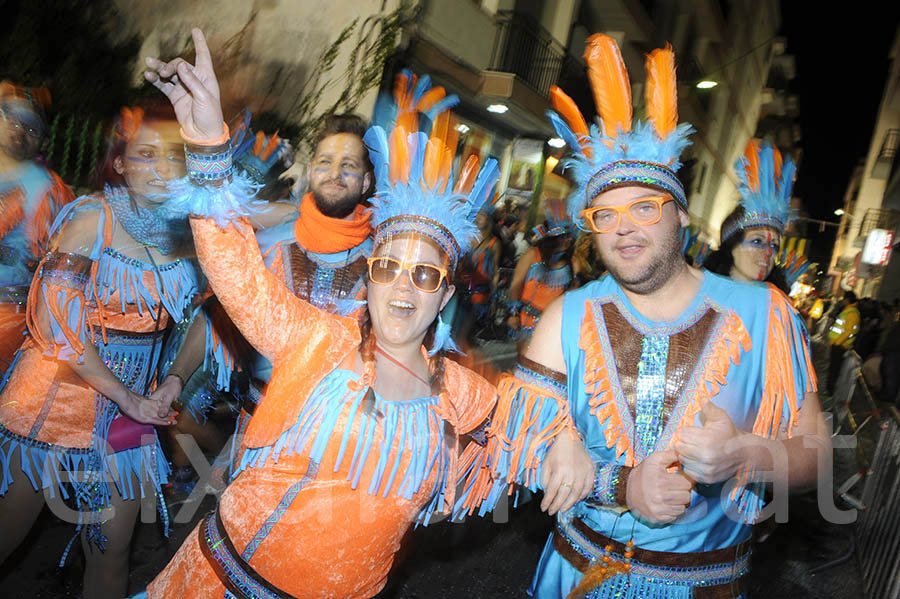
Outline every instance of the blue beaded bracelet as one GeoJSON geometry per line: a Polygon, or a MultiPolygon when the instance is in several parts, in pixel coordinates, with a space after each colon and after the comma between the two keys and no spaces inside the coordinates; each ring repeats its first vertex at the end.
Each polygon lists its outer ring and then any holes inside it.
{"type": "Polygon", "coordinates": [[[189,178],[200,181],[218,181],[230,177],[232,173],[232,151],[229,145],[224,149],[216,148],[216,153],[199,153],[190,149],[187,145],[185,149],[186,165],[189,178]]]}

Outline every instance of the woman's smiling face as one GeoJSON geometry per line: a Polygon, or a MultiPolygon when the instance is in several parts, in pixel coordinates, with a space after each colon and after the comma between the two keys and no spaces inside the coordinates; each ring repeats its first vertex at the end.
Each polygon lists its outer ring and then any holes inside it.
{"type": "Polygon", "coordinates": [[[186,176],[184,148],[177,121],[154,121],[142,125],[134,137],[127,143],[123,155],[116,158],[114,164],[115,171],[123,177],[132,195],[154,202],[161,201],[166,190],[166,183],[170,180],[186,176]]]}
{"type": "Polygon", "coordinates": [[[771,274],[781,242],[781,235],[776,231],[768,227],[754,227],[743,231],[743,240],[732,249],[733,265],[731,272],[731,277],[740,280],[763,281],[771,274]]]}
{"type": "MultiPolygon", "coordinates": [[[[428,329],[456,290],[445,278],[437,290],[431,293],[420,290],[411,282],[410,267],[404,269],[392,283],[380,284],[370,279],[368,287],[368,306],[374,332],[378,343],[386,348],[407,346],[412,343],[420,345],[428,329]]],[[[432,242],[422,237],[411,234],[394,237],[377,247],[372,256],[390,258],[402,263],[404,267],[417,264],[424,264],[447,270],[449,261],[445,254],[432,242]]]]}

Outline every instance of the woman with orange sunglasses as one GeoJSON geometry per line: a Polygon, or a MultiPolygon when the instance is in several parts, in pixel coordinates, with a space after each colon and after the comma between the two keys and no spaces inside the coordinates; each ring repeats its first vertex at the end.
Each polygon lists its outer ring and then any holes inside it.
{"type": "Polygon", "coordinates": [[[214,164],[223,129],[217,82],[202,32],[193,30],[197,59],[193,67],[180,58],[167,64],[150,58],[147,78],[170,97],[182,124],[189,160],[195,160],[184,194],[169,201],[193,215],[191,220],[198,257],[219,300],[248,341],[275,365],[272,380],[244,435],[237,471],[214,512],[200,523],[145,594],[150,597],[372,597],[382,589],[404,533],[415,522],[427,523],[436,512],[447,512],[453,503],[458,457],[458,437],[481,426],[494,406],[496,390],[479,376],[442,357],[441,352],[452,347],[447,326],[437,315],[455,291],[447,276],[478,235],[473,220],[497,179],[498,168],[492,159],[480,169],[477,158],[468,160],[455,184],[448,180],[457,141],[443,90],[403,73],[395,89],[397,116],[392,132],[374,126],[366,135],[378,183],[371,214],[375,233],[373,257],[368,260],[370,324],[360,331],[357,319],[329,314],[296,297],[264,267],[249,225],[239,218],[250,210],[236,193],[228,164],[214,164]],[[431,136],[418,131],[418,112],[434,121],[431,136]]]}

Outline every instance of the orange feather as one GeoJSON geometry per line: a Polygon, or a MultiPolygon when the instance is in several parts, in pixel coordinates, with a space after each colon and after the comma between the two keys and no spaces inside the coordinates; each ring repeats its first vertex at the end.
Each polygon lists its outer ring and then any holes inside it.
{"type": "Polygon", "coordinates": [[[583,149],[584,153],[588,158],[592,158],[592,149],[590,146],[590,136],[588,127],[584,118],[574,101],[560,88],[553,84],[550,88],[550,99],[552,108],[563,117],[575,135],[583,144],[583,149]]]}
{"type": "Polygon", "coordinates": [[[438,191],[443,194],[446,189],[449,178],[453,159],[456,153],[456,149],[459,133],[456,127],[457,121],[450,112],[447,112],[446,127],[445,137],[440,140],[442,149],[441,152],[441,163],[438,175],[439,184],[438,191]]]}
{"type": "Polygon", "coordinates": [[[653,50],[646,58],[646,69],[647,77],[645,93],[646,107],[648,120],[652,123],[660,139],[665,140],[668,136],[677,126],[678,119],[677,98],[677,86],[675,70],[675,56],[671,47],[668,43],[665,48],[653,50]]]}
{"type": "Polygon", "coordinates": [[[748,143],[745,150],[745,156],[747,163],[745,170],[748,186],[751,191],[757,191],[760,185],[759,178],[759,142],[755,139],[751,139],[748,143]]]}
{"type": "Polygon", "coordinates": [[[630,80],[617,44],[611,37],[601,34],[594,34],[588,38],[584,56],[588,69],[588,76],[605,135],[612,138],[616,137],[618,133],[630,131],[632,120],[632,108],[630,80]]]}
{"type": "Polygon", "coordinates": [[[268,142],[260,155],[259,154],[260,159],[264,161],[268,159],[271,155],[277,148],[280,142],[279,136],[275,133],[270,137],[268,142]]]}
{"type": "Polygon", "coordinates": [[[253,154],[258,157],[263,147],[263,143],[265,139],[265,135],[262,131],[258,131],[256,135],[256,140],[253,149],[253,154]]]}
{"type": "Polygon", "coordinates": [[[389,177],[392,183],[403,182],[408,182],[410,167],[410,157],[406,131],[398,126],[391,133],[389,141],[390,154],[389,177]]]}
{"type": "Polygon", "coordinates": [[[478,155],[472,152],[466,160],[464,166],[459,175],[454,191],[457,193],[469,194],[473,187],[479,170],[480,162],[478,155]]]}
{"type": "MultiPolygon", "coordinates": [[[[408,90],[410,86],[409,78],[403,71],[396,76],[395,80],[394,91],[393,89],[395,103],[398,109],[398,110],[405,109],[408,102],[408,90]]],[[[415,85],[415,75],[413,75],[412,85],[415,85]]]]}
{"type": "Polygon", "coordinates": [[[426,146],[423,169],[423,181],[428,189],[434,189],[439,179],[442,165],[442,148],[448,131],[450,115],[445,111],[436,116],[433,123],[429,140],[426,146]]]}
{"type": "Polygon", "coordinates": [[[433,108],[436,103],[443,99],[446,95],[445,89],[442,87],[433,87],[421,97],[416,107],[419,112],[427,112],[433,108]]]}
{"type": "Polygon", "coordinates": [[[441,165],[441,152],[442,144],[437,140],[433,138],[427,142],[424,158],[423,175],[423,180],[425,187],[429,190],[434,189],[439,178],[439,173],[441,165]]]}

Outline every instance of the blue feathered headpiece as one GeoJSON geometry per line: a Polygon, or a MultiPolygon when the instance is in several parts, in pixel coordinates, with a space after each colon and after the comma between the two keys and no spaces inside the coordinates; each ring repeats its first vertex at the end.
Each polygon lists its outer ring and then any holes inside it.
{"type": "Polygon", "coordinates": [[[236,118],[231,127],[232,161],[235,166],[244,172],[256,183],[264,183],[267,175],[274,165],[288,154],[292,157],[290,144],[286,140],[282,140],[277,133],[267,136],[261,131],[255,133],[250,129],[251,113],[245,107],[236,118]]]}
{"type": "Polygon", "coordinates": [[[571,169],[577,188],[569,203],[569,213],[575,222],[581,223],[580,214],[598,194],[608,189],[629,185],[648,187],[671,195],[686,212],[687,208],[686,193],[675,173],[681,166],[679,156],[690,143],[687,138],[694,130],[688,123],[678,124],[674,53],[670,47],[655,50],[647,56],[646,106],[647,120],[632,122],[632,109],[630,81],[617,44],[612,38],[602,34],[596,34],[588,38],[584,56],[601,126],[594,124],[589,128],[574,101],[556,86],[551,86],[550,95],[553,110],[548,112],[551,124],[574,153],[567,161],[564,168],[571,169]]]}
{"type": "Polygon", "coordinates": [[[458,132],[448,109],[457,103],[457,96],[446,96],[443,87],[432,87],[427,75],[418,80],[409,70],[397,76],[394,91],[394,123],[390,132],[378,125],[370,127],[363,139],[368,146],[376,180],[376,194],[371,200],[372,224],[375,231],[375,247],[390,236],[414,231],[435,241],[450,258],[451,271],[460,256],[470,248],[478,237],[478,230],[474,222],[475,217],[490,195],[500,173],[496,160],[489,158],[480,169],[477,155],[470,155],[455,180],[450,170],[456,151],[458,132]],[[426,121],[431,121],[430,134],[419,130],[420,112],[426,121]]]}
{"type": "Polygon", "coordinates": [[[744,155],[736,162],[735,167],[740,183],[738,190],[741,195],[741,205],[744,210],[744,215],[723,227],[720,238],[722,243],[737,233],[749,228],[758,227],[769,227],[783,234],[789,221],[790,213],[790,201],[796,170],[795,164],[789,157],[783,160],[780,152],[768,142],[751,139],[746,148],[744,155]]]}
{"type": "Polygon", "coordinates": [[[575,229],[574,224],[566,212],[566,200],[554,198],[548,198],[544,203],[544,212],[546,221],[532,229],[534,244],[546,238],[569,235],[573,233],[575,229]]]}

